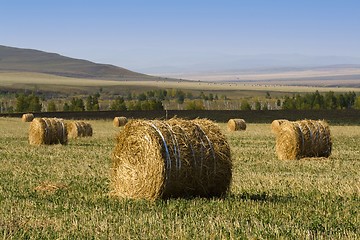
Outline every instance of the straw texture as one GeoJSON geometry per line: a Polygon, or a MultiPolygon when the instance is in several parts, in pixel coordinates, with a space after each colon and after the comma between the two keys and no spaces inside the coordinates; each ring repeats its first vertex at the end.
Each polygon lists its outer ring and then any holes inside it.
{"type": "Polygon", "coordinates": [[[276,145],[276,150],[279,160],[293,160],[302,158],[321,157],[328,157],[331,155],[332,145],[331,135],[329,125],[325,121],[301,120],[302,121],[290,122],[290,121],[282,123],[280,132],[277,134],[276,145]]]}
{"type": "Polygon", "coordinates": [[[31,113],[26,113],[28,114],[23,114],[22,117],[22,121],[25,122],[30,122],[34,119],[34,115],[31,113]]]}
{"type": "Polygon", "coordinates": [[[52,118],[34,118],[30,124],[29,133],[29,143],[32,145],[40,145],[44,144],[48,145],[53,144],[67,144],[67,130],[66,125],[62,119],[52,118]]]}
{"type": "Polygon", "coordinates": [[[231,131],[235,131],[246,130],[246,123],[244,119],[230,119],[227,124],[228,129],[231,131]]]}
{"type": "Polygon", "coordinates": [[[91,124],[87,122],[81,121],[73,121],[69,123],[67,123],[67,126],[68,138],[72,138],[75,139],[81,137],[88,137],[92,136],[93,132],[93,130],[91,124]]]}
{"type": "Polygon", "coordinates": [[[271,126],[271,130],[273,134],[278,134],[281,130],[281,126],[284,122],[288,122],[288,120],[284,119],[280,119],[272,121],[271,126]]]}
{"type": "Polygon", "coordinates": [[[118,127],[125,126],[125,125],[128,121],[126,117],[115,117],[113,121],[113,123],[114,127],[118,127]]]}
{"type": "Polygon", "coordinates": [[[199,119],[193,120],[171,119],[167,121],[153,120],[155,121],[135,120],[128,122],[118,136],[116,145],[113,152],[111,178],[111,194],[121,198],[144,199],[153,200],[161,198],[178,197],[191,197],[195,196],[208,197],[222,196],[228,191],[232,175],[232,164],[230,154],[230,148],[224,136],[217,125],[210,121],[199,119]]]}

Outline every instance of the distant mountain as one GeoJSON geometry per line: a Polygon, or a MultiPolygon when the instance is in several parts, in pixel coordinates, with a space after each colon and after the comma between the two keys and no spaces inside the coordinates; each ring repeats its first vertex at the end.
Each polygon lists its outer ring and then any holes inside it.
{"type": "Polygon", "coordinates": [[[150,80],[155,77],[131,71],[124,68],[106,64],[100,64],[84,60],[67,57],[55,53],[51,53],[30,49],[26,49],[3,46],[0,45],[0,71],[32,72],[39,73],[43,73],[69,77],[90,78],[104,79],[121,80],[127,79],[136,80],[150,80]]]}
{"type": "Polygon", "coordinates": [[[201,53],[198,55],[191,53],[163,60],[154,58],[153,65],[147,67],[139,67],[135,70],[150,74],[170,75],[179,74],[192,74],[230,72],[257,71],[281,71],[284,69],[303,69],[332,66],[359,65],[360,63],[360,58],[341,56],[312,56],[297,54],[271,54],[249,55],[223,54],[209,53],[205,54],[201,53]],[[157,62],[166,62],[168,65],[154,65],[157,62]]]}

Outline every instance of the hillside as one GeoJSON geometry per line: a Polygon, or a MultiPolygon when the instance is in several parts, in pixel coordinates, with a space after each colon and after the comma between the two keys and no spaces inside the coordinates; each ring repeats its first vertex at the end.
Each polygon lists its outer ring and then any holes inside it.
{"type": "Polygon", "coordinates": [[[26,49],[3,46],[0,45],[0,71],[23,72],[27,72],[42,73],[68,77],[83,78],[93,78],[102,79],[121,80],[125,79],[138,80],[149,80],[154,79],[154,77],[147,75],[131,71],[123,68],[105,64],[100,64],[84,60],[67,57],[55,53],[51,53],[30,49],[26,49]]]}

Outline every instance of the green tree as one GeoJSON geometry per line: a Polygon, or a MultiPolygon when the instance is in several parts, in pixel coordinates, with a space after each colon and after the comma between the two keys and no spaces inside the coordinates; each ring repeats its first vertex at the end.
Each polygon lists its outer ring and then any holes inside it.
{"type": "Polygon", "coordinates": [[[15,111],[18,112],[24,112],[28,111],[29,104],[27,100],[27,99],[24,94],[19,94],[16,98],[16,104],[15,111]]]}
{"type": "Polygon", "coordinates": [[[69,107],[70,111],[85,111],[85,108],[83,100],[80,98],[74,97],[73,99],[72,97],[69,107]]]}
{"type": "Polygon", "coordinates": [[[178,95],[177,98],[177,103],[182,104],[184,103],[185,98],[185,94],[180,94],[182,95],[178,95]]]}
{"type": "Polygon", "coordinates": [[[355,100],[354,104],[354,108],[356,109],[360,109],[360,96],[358,96],[355,100]]]}
{"type": "Polygon", "coordinates": [[[66,112],[70,111],[70,107],[68,103],[65,102],[63,106],[63,111],[66,112]]]}
{"type": "Polygon", "coordinates": [[[162,102],[158,100],[149,100],[150,108],[152,110],[163,110],[164,108],[162,102]]]}
{"type": "Polygon", "coordinates": [[[90,95],[87,97],[86,102],[86,110],[89,111],[98,111],[99,109],[99,104],[98,99],[100,95],[98,94],[93,95],[95,96],[90,95]]]}
{"type": "Polygon", "coordinates": [[[137,98],[139,101],[143,101],[147,100],[147,97],[145,93],[142,93],[138,95],[137,98]]]}
{"type": "Polygon", "coordinates": [[[241,102],[241,104],[240,109],[243,110],[252,110],[251,106],[247,100],[245,99],[244,98],[241,102]]]}
{"type": "Polygon", "coordinates": [[[16,97],[16,106],[15,110],[18,112],[29,112],[27,111],[36,112],[40,112],[42,108],[42,103],[41,105],[39,97],[34,95],[35,94],[27,95],[21,94],[16,97]]]}
{"type": "Polygon", "coordinates": [[[200,100],[191,100],[193,101],[188,101],[186,104],[185,109],[188,110],[204,110],[205,108],[202,101],[200,100]]]}
{"type": "Polygon", "coordinates": [[[110,109],[111,110],[123,111],[127,110],[127,108],[123,97],[118,96],[111,104],[110,109]]]}
{"type": "Polygon", "coordinates": [[[47,106],[47,112],[56,112],[57,110],[55,102],[52,100],[50,101],[49,102],[47,106]]]}
{"type": "Polygon", "coordinates": [[[265,102],[263,108],[262,106],[262,110],[269,110],[268,107],[268,102],[265,102]]]}
{"type": "Polygon", "coordinates": [[[127,103],[127,109],[130,110],[141,110],[141,102],[139,101],[131,101],[127,103]]]}
{"type": "Polygon", "coordinates": [[[325,108],[328,109],[335,109],[339,106],[338,105],[337,99],[333,91],[330,91],[326,93],[324,98],[325,104],[325,108]]]}
{"type": "Polygon", "coordinates": [[[35,112],[40,112],[42,108],[42,103],[41,105],[39,97],[34,95],[30,95],[28,99],[29,101],[29,106],[28,111],[35,112]]]}
{"type": "Polygon", "coordinates": [[[261,110],[261,103],[258,101],[256,101],[255,104],[255,110],[261,110]]]}

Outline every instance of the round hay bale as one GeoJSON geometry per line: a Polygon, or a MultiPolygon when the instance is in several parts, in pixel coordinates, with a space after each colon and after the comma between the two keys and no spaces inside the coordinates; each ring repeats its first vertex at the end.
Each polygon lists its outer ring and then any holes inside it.
{"type": "Polygon", "coordinates": [[[300,121],[292,122],[288,121],[283,123],[280,125],[281,129],[277,135],[276,144],[276,150],[279,160],[294,160],[307,157],[329,157],[331,153],[332,147],[332,142],[331,138],[330,129],[328,125],[325,121],[302,120],[300,121]]]}
{"type": "Polygon", "coordinates": [[[67,129],[66,125],[62,119],[52,118],[34,118],[30,124],[29,133],[29,143],[32,145],[40,145],[44,144],[48,145],[53,144],[67,144],[67,129]]]}
{"type": "Polygon", "coordinates": [[[280,132],[281,128],[281,124],[285,123],[283,122],[288,122],[288,120],[284,119],[280,119],[272,121],[271,126],[271,132],[274,134],[278,134],[280,132]]]}
{"type": "Polygon", "coordinates": [[[228,129],[231,131],[247,130],[246,129],[246,123],[244,119],[230,119],[227,124],[228,129]]]}
{"type": "Polygon", "coordinates": [[[27,114],[23,114],[22,117],[22,121],[25,122],[30,122],[34,119],[34,115],[31,113],[25,113],[27,114]]]}
{"type": "Polygon", "coordinates": [[[81,137],[88,137],[92,136],[93,132],[91,124],[87,122],[81,121],[73,121],[69,123],[67,123],[67,126],[68,138],[73,138],[73,139],[81,137]]]}
{"type": "Polygon", "coordinates": [[[112,195],[123,198],[156,200],[160,198],[179,197],[191,197],[195,196],[206,197],[222,196],[229,190],[232,174],[232,164],[230,154],[230,148],[225,136],[221,133],[220,128],[211,121],[198,119],[194,120],[171,119],[166,121],[155,120],[151,121],[141,120],[131,120],[118,135],[117,142],[112,155],[112,165],[110,186],[112,195]]]}
{"type": "Polygon", "coordinates": [[[126,117],[115,117],[113,121],[113,123],[114,127],[118,127],[125,126],[128,121],[126,117]]]}

